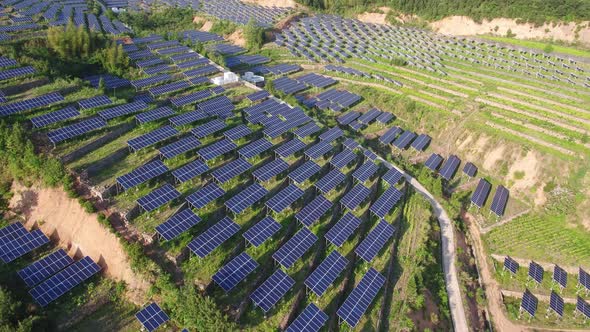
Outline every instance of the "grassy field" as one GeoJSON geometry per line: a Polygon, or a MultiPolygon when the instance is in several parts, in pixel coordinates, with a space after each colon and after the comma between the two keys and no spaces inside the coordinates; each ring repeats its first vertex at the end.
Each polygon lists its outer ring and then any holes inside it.
{"type": "Polygon", "coordinates": [[[555,53],[559,53],[576,56],[585,57],[590,57],[590,51],[586,49],[581,46],[571,46],[561,45],[558,43],[540,41],[530,40],[525,40],[513,38],[497,36],[482,35],[477,37],[489,40],[499,42],[506,43],[518,46],[526,47],[540,51],[544,51],[549,44],[555,53]]]}

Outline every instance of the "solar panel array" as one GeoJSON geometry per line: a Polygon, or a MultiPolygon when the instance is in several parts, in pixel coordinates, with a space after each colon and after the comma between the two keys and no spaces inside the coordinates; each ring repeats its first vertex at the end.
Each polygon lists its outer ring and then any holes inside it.
{"type": "Polygon", "coordinates": [[[276,159],[269,162],[252,172],[253,177],[258,181],[264,182],[268,181],[274,177],[288,170],[290,164],[281,159],[276,159]]]}
{"type": "Polygon", "coordinates": [[[482,178],[481,178],[471,198],[471,202],[477,206],[479,208],[483,207],[486,201],[491,189],[491,184],[486,180],[482,178]]]}
{"type": "Polygon", "coordinates": [[[199,150],[198,155],[202,158],[207,161],[216,158],[232,151],[237,148],[235,143],[227,139],[223,139],[216,142],[199,150]]]}
{"type": "Polygon", "coordinates": [[[354,252],[360,257],[367,262],[371,262],[375,258],[379,252],[390,238],[394,236],[395,228],[387,222],[383,220],[380,220],[377,225],[365,238],[357,247],[354,252]]]}
{"type": "Polygon", "coordinates": [[[314,184],[317,189],[323,193],[327,193],[334,189],[339,185],[343,183],[346,177],[343,173],[336,169],[334,169],[325,175],[314,184]]]}
{"type": "Polygon", "coordinates": [[[33,287],[68,266],[74,263],[74,260],[70,257],[67,254],[63,249],[59,249],[23,269],[18,271],[19,277],[26,283],[28,287],[33,287]]]}
{"type": "Polygon", "coordinates": [[[314,134],[315,133],[321,130],[321,129],[315,122],[311,122],[299,128],[294,131],[293,132],[294,135],[300,138],[304,138],[314,134]]]}
{"type": "Polygon", "coordinates": [[[503,216],[504,214],[507,203],[509,197],[509,193],[508,189],[501,185],[499,185],[496,189],[496,191],[492,201],[491,208],[490,206],[491,211],[499,217],[503,216]]]}
{"type": "MultiPolygon", "coordinates": [[[[45,236],[41,230],[37,229],[30,232],[24,232],[24,234],[13,239],[10,239],[0,244],[0,258],[4,263],[8,263],[50,242],[49,239],[45,236]]],[[[18,234],[17,232],[12,234],[18,234]]]]}
{"type": "Polygon", "coordinates": [[[103,119],[107,121],[115,118],[128,115],[142,111],[148,108],[148,105],[142,101],[137,101],[117,106],[107,109],[98,112],[98,115],[103,119]]]}
{"type": "Polygon", "coordinates": [[[383,113],[377,108],[373,108],[368,111],[362,114],[357,120],[359,122],[363,124],[369,124],[373,121],[380,115],[383,113]]]}
{"type": "Polygon", "coordinates": [[[261,138],[255,141],[254,141],[243,147],[238,150],[238,153],[241,157],[249,159],[254,157],[272,148],[273,144],[265,138],[261,138]]]}
{"type": "Polygon", "coordinates": [[[348,264],[348,260],[337,251],[333,250],[319,265],[306,279],[304,283],[307,287],[319,297],[323,295],[330,286],[344,270],[348,264]]]}
{"type": "Polygon", "coordinates": [[[382,180],[386,182],[390,185],[392,186],[400,182],[400,181],[403,177],[403,175],[400,171],[395,168],[391,168],[382,176],[382,180]]]}
{"type": "Polygon", "coordinates": [[[513,259],[509,256],[506,256],[504,262],[504,267],[513,274],[516,274],[519,268],[519,264],[513,259]]]}
{"type": "Polygon", "coordinates": [[[235,141],[244,137],[251,134],[252,133],[251,129],[247,126],[243,124],[241,124],[228,130],[223,133],[224,137],[225,137],[233,141],[235,141]]]}
{"type": "Polygon", "coordinates": [[[431,141],[431,137],[429,135],[425,134],[421,134],[412,142],[411,147],[413,148],[417,151],[424,151],[431,141]]]}
{"type": "Polygon", "coordinates": [[[308,160],[290,173],[289,173],[288,177],[295,183],[301,184],[302,183],[309,179],[316,174],[321,170],[321,166],[320,166],[313,161],[312,160],[308,160]]]}
{"type": "Polygon", "coordinates": [[[478,170],[476,166],[472,163],[471,162],[467,162],[464,167],[462,172],[470,177],[474,177],[477,173],[478,170]]]}
{"type": "Polygon", "coordinates": [[[218,186],[217,184],[213,183],[208,184],[187,197],[186,200],[193,208],[199,209],[204,207],[213,201],[221,197],[225,194],[225,191],[218,186]]]}
{"type": "Polygon", "coordinates": [[[18,113],[31,110],[36,108],[49,106],[49,105],[63,101],[64,97],[58,92],[54,92],[48,94],[19,101],[14,102],[0,106],[0,117],[7,116],[18,113]]]}
{"type": "Polygon", "coordinates": [[[141,124],[159,120],[171,117],[175,115],[175,113],[170,107],[164,106],[136,115],[136,120],[141,124]]]}
{"type": "Polygon", "coordinates": [[[62,109],[53,112],[47,113],[30,119],[32,123],[35,128],[41,128],[47,126],[69,119],[79,116],[80,113],[75,107],[69,106],[62,109]]]}
{"type": "Polygon", "coordinates": [[[173,240],[175,238],[200,222],[201,222],[201,218],[195,214],[189,209],[185,209],[178,213],[177,213],[171,217],[165,222],[157,226],[156,227],[156,231],[167,241],[173,240]]]}
{"type": "Polygon", "coordinates": [[[350,212],[348,212],[326,233],[325,237],[328,241],[337,246],[341,247],[346,241],[356,230],[361,224],[361,220],[350,212]]]}
{"type": "Polygon", "coordinates": [[[384,218],[394,207],[398,203],[402,196],[402,194],[396,187],[391,187],[385,191],[375,202],[370,208],[370,211],[380,218],[384,218]]]}
{"type": "Polygon", "coordinates": [[[589,318],[590,318],[590,304],[589,304],[583,299],[579,296],[577,297],[576,310],[577,310],[584,315],[586,319],[589,318]]]}
{"type": "Polygon", "coordinates": [[[174,142],[159,149],[160,154],[165,158],[168,159],[172,158],[181,154],[198,148],[202,143],[195,137],[191,135],[180,139],[174,142]]]}
{"type": "Polygon", "coordinates": [[[134,151],[138,151],[142,149],[159,143],[179,134],[177,130],[170,126],[163,126],[153,131],[148,133],[132,139],[127,142],[130,148],[134,150],[134,151]]]}
{"type": "Polygon", "coordinates": [[[579,284],[587,290],[590,290],[590,274],[588,274],[585,270],[580,267],[579,270],[578,276],[578,280],[579,284]]]}
{"type": "Polygon", "coordinates": [[[142,197],[137,200],[138,205],[146,211],[150,212],[164,205],[171,201],[180,197],[181,193],[175,189],[172,185],[166,184],[161,187],[142,197]]]}
{"type": "Polygon", "coordinates": [[[246,96],[251,102],[253,102],[263,100],[269,97],[270,95],[271,94],[267,91],[265,90],[261,90],[256,92],[255,92],[246,96]]]}
{"type": "Polygon", "coordinates": [[[169,320],[168,315],[155,303],[151,303],[136,314],[136,317],[140,322],[145,329],[151,332],[155,330],[169,320]]]}
{"type": "Polygon", "coordinates": [[[351,327],[355,327],[383,286],[385,282],[385,278],[374,269],[371,267],[363,277],[357,286],[353,290],[342,305],[337,311],[337,315],[351,327]]]}
{"type": "Polygon", "coordinates": [[[361,183],[365,183],[366,182],[372,177],[376,174],[379,168],[376,164],[370,161],[368,161],[364,163],[354,171],[352,176],[358,181],[361,183]]]}
{"type": "Polygon", "coordinates": [[[195,137],[199,138],[203,138],[210,135],[222,130],[226,127],[226,125],[224,121],[219,119],[215,119],[211,121],[197,127],[196,127],[190,131],[195,137]]]}
{"type": "Polygon", "coordinates": [[[317,159],[325,155],[332,150],[332,146],[329,142],[323,141],[321,141],[311,146],[306,150],[305,149],[305,154],[308,158],[313,159],[317,159]]]}
{"type": "Polygon", "coordinates": [[[379,141],[380,143],[385,144],[391,144],[403,130],[399,127],[395,126],[386,131],[383,135],[380,136],[379,141]]]}
{"type": "Polygon", "coordinates": [[[234,258],[220,269],[218,272],[213,275],[212,280],[227,292],[231,290],[239,283],[243,280],[260,265],[246,253],[243,252],[234,258]]]}
{"type": "Polygon", "coordinates": [[[350,111],[338,117],[337,120],[341,125],[348,125],[352,122],[356,120],[357,118],[361,116],[361,115],[359,112],[355,111],[350,111]]]}
{"type": "Polygon", "coordinates": [[[527,288],[523,294],[522,300],[521,303],[521,309],[529,313],[531,317],[534,317],[537,309],[538,304],[538,300],[527,288]]]}
{"type": "Polygon", "coordinates": [[[557,265],[554,266],[553,276],[553,280],[558,283],[561,287],[565,288],[567,285],[567,272],[562,268],[557,265]]]}
{"type": "Polygon", "coordinates": [[[300,230],[272,255],[273,259],[285,268],[289,268],[309,250],[318,239],[316,235],[312,233],[309,229],[305,228],[300,230]]]}
{"type": "Polygon", "coordinates": [[[343,206],[351,210],[354,210],[361,205],[362,202],[366,200],[369,196],[371,192],[368,188],[361,184],[358,184],[354,187],[347,193],[343,197],[340,202],[343,206]]]}
{"type": "Polygon", "coordinates": [[[537,263],[531,261],[529,265],[529,269],[528,273],[529,277],[535,281],[540,284],[542,282],[544,274],[544,270],[542,266],[541,266],[537,263]]]}
{"type": "Polygon", "coordinates": [[[561,317],[563,317],[564,309],[564,302],[563,298],[553,291],[551,291],[549,307],[557,314],[561,317]]]}
{"type": "Polygon", "coordinates": [[[280,157],[285,158],[286,158],[302,150],[306,147],[306,144],[300,140],[296,138],[293,138],[293,139],[285,143],[278,147],[275,151],[280,157]]]}
{"type": "Polygon", "coordinates": [[[277,222],[271,217],[267,216],[257,223],[245,232],[244,231],[243,237],[252,245],[256,247],[260,246],[264,242],[273,235],[281,229],[281,225],[277,222]]]}
{"type": "Polygon", "coordinates": [[[79,101],[78,104],[81,109],[89,109],[103,106],[112,104],[112,100],[105,95],[101,95],[87,99],[79,101]]]}
{"type": "Polygon", "coordinates": [[[350,150],[346,149],[336,155],[331,159],[330,164],[334,167],[340,169],[344,168],[355,160],[357,155],[350,150]]]}
{"type": "Polygon", "coordinates": [[[241,213],[248,208],[254,204],[262,199],[269,192],[263,187],[257,183],[253,183],[253,184],[244,189],[231,198],[225,202],[225,206],[232,212],[237,214],[241,213]]]}
{"type": "Polygon", "coordinates": [[[309,227],[315,222],[319,220],[332,206],[332,202],[327,199],[322,195],[318,195],[315,199],[308,204],[303,207],[295,216],[297,220],[307,227],[309,227]]]}
{"type": "Polygon", "coordinates": [[[227,217],[224,218],[209,228],[190,242],[187,246],[192,252],[201,258],[205,257],[227,240],[237,233],[240,229],[240,226],[227,217]]]}
{"type": "Polygon", "coordinates": [[[320,330],[324,325],[329,318],[328,315],[321,311],[317,306],[312,303],[310,303],[298,317],[287,327],[286,332],[316,332],[320,330]]]}
{"type": "Polygon", "coordinates": [[[278,269],[249,296],[251,300],[266,313],[295,285],[295,281],[284,272],[282,270],[278,269]]]}
{"type": "Polygon", "coordinates": [[[122,186],[125,191],[136,186],[140,184],[144,183],[165,173],[168,172],[168,168],[163,164],[163,162],[158,159],[148,163],[137,168],[131,172],[117,178],[117,182],[122,186]]]}

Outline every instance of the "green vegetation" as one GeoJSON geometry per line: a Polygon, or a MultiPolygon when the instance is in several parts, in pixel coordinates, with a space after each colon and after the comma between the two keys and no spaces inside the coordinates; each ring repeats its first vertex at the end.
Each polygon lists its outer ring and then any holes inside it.
{"type": "Polygon", "coordinates": [[[246,45],[248,49],[253,50],[257,50],[261,48],[264,43],[264,29],[258,26],[252,17],[247,24],[244,29],[244,37],[246,41],[246,45]]]}
{"type": "Polygon", "coordinates": [[[557,41],[544,41],[526,40],[511,38],[496,36],[483,35],[479,37],[493,41],[506,43],[529,48],[545,52],[546,53],[558,53],[576,56],[585,57],[590,57],[590,51],[586,48],[581,45],[571,45],[563,44],[557,41]],[[552,52],[546,52],[550,50],[552,52]]]}
{"type": "MultiPolygon", "coordinates": [[[[197,25],[193,21],[193,10],[189,8],[167,7],[162,8],[154,8],[149,11],[126,11],[119,14],[118,17],[122,22],[128,24],[133,30],[136,35],[143,36],[153,33],[168,37],[170,32],[174,32],[179,33],[186,30],[195,29],[197,25]]],[[[172,37],[178,37],[173,35],[172,37]]]]}

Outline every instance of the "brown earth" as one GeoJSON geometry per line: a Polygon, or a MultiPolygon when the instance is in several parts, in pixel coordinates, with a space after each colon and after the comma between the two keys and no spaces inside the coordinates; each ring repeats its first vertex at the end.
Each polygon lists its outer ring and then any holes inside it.
{"type": "Polygon", "coordinates": [[[271,7],[288,7],[295,8],[297,4],[294,0],[242,0],[242,2],[247,3],[258,4],[256,5],[271,7]]]}
{"type": "Polygon", "coordinates": [[[387,14],[392,10],[388,7],[380,7],[379,10],[381,12],[366,12],[362,13],[357,16],[357,19],[363,22],[377,24],[388,24],[387,19],[387,14]]]}
{"type": "Polygon", "coordinates": [[[145,294],[150,285],[149,283],[131,270],[128,257],[117,237],[98,222],[97,214],[90,214],[84,211],[77,200],[68,197],[62,189],[49,189],[34,187],[28,188],[16,183],[13,186],[14,197],[10,200],[10,210],[24,218],[24,223],[27,228],[38,227],[54,242],[68,251],[70,255],[76,257],[89,256],[103,268],[103,272],[106,276],[115,280],[125,282],[127,286],[129,299],[137,304],[143,304],[145,294]]]}

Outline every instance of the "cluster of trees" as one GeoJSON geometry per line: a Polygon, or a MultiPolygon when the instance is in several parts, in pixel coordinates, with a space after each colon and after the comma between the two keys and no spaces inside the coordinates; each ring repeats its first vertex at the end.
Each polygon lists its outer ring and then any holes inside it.
{"type": "Polygon", "coordinates": [[[244,38],[246,42],[246,47],[251,50],[258,50],[263,46],[265,37],[265,31],[263,27],[258,26],[255,20],[251,18],[247,24],[244,29],[244,38]]]}
{"type": "Polygon", "coordinates": [[[140,35],[152,33],[160,34],[165,36],[172,32],[177,32],[192,29],[194,29],[196,25],[193,21],[194,12],[189,8],[177,8],[167,7],[160,10],[146,11],[133,11],[121,12],[118,17],[120,21],[130,26],[136,34],[140,35]]]}
{"type": "Polygon", "coordinates": [[[384,0],[380,1],[352,0],[337,1],[333,0],[297,0],[303,4],[317,9],[342,10],[349,8],[365,8],[370,5],[385,5],[406,13],[416,14],[426,19],[439,19],[447,16],[458,15],[468,16],[477,21],[484,19],[503,17],[521,19],[525,21],[540,24],[553,20],[570,21],[590,20],[590,2],[586,0],[464,0],[460,1],[452,0],[384,0]]]}
{"type": "Polygon", "coordinates": [[[83,26],[76,27],[71,20],[65,27],[61,26],[50,27],[47,32],[47,37],[48,47],[63,59],[87,59],[95,52],[100,42],[99,35],[92,31],[89,31],[83,26]]]}

